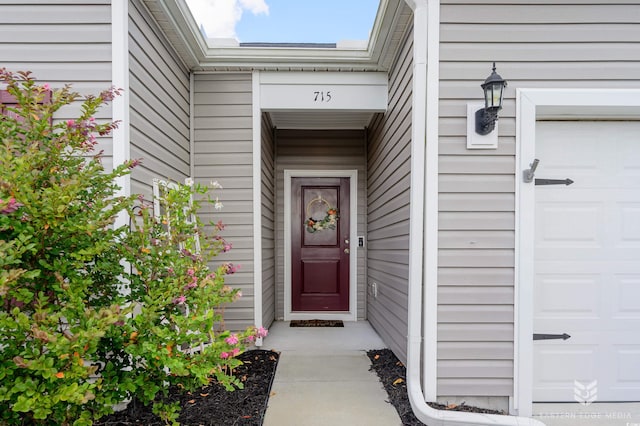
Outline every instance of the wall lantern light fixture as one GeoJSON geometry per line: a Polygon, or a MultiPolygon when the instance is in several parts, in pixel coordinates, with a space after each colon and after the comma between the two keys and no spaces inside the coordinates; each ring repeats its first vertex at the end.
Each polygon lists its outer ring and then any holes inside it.
{"type": "Polygon", "coordinates": [[[487,135],[493,131],[495,127],[495,123],[498,119],[498,112],[502,107],[504,91],[507,83],[500,75],[496,73],[495,61],[492,68],[492,73],[487,78],[481,86],[483,88],[485,100],[485,107],[476,111],[475,116],[475,130],[478,135],[487,135]]]}

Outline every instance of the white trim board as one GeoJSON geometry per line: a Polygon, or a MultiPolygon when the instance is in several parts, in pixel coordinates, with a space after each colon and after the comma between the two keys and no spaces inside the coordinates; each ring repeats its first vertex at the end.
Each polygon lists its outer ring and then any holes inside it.
{"type": "Polygon", "coordinates": [[[357,170],[284,170],[284,275],[284,321],[311,319],[329,319],[351,321],[357,321],[357,250],[350,250],[350,267],[349,312],[292,312],[291,303],[291,215],[286,213],[291,211],[291,180],[295,177],[345,177],[350,178],[350,241],[357,241],[357,204],[358,194],[357,190],[358,176],[357,170]]]}
{"type": "MultiPolygon", "coordinates": [[[[112,54],[111,58],[112,82],[114,87],[122,89],[122,94],[114,98],[112,102],[112,121],[121,123],[112,133],[112,160],[114,168],[130,160],[130,128],[129,111],[130,107],[129,96],[129,63],[128,24],[129,20],[128,3],[123,1],[112,4],[111,11],[111,30],[112,54]]],[[[116,179],[116,183],[120,188],[116,195],[125,197],[131,195],[131,175],[127,174],[116,179]]],[[[113,227],[126,226],[130,220],[126,212],[121,212],[116,219],[113,227]]]]}
{"type": "MultiPolygon", "coordinates": [[[[257,327],[263,327],[263,315],[262,250],[262,198],[261,194],[262,186],[262,112],[260,106],[260,72],[255,70],[252,74],[252,144],[253,148],[252,159],[252,171],[253,175],[252,180],[253,188],[252,192],[253,202],[253,263],[254,283],[253,287],[254,291],[254,325],[257,327]]],[[[256,340],[256,346],[262,346],[262,337],[256,340]]]]}
{"type": "Polygon", "coordinates": [[[513,408],[519,416],[532,416],[533,356],[533,283],[534,261],[534,213],[535,203],[533,183],[523,183],[522,172],[527,169],[535,157],[536,121],[542,119],[560,119],[568,117],[575,119],[591,119],[599,117],[628,119],[632,117],[636,119],[640,118],[640,89],[516,89],[516,166],[515,285],[514,386],[513,408]]]}

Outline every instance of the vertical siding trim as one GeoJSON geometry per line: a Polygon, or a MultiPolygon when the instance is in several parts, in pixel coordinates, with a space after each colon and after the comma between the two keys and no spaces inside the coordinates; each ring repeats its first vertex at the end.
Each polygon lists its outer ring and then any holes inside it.
{"type": "Polygon", "coordinates": [[[189,148],[190,152],[189,165],[189,172],[191,178],[195,178],[195,101],[194,103],[195,95],[195,76],[193,72],[190,72],[189,77],[189,148]]]}
{"type": "MultiPolygon", "coordinates": [[[[261,194],[262,158],[261,147],[262,143],[261,126],[262,114],[261,116],[260,93],[260,72],[255,70],[252,74],[252,124],[253,150],[252,154],[253,166],[252,170],[253,174],[253,245],[254,277],[254,307],[255,327],[263,327],[263,290],[262,281],[263,277],[262,258],[262,198],[261,194]]],[[[256,338],[256,346],[262,346],[262,338],[256,338]]]]}
{"type": "MultiPolygon", "coordinates": [[[[111,40],[112,84],[117,88],[123,89],[123,94],[112,101],[112,120],[121,122],[119,127],[113,131],[112,140],[112,155],[113,167],[117,167],[130,159],[129,94],[129,68],[128,23],[129,19],[128,8],[128,1],[113,1],[111,5],[111,23],[112,33],[111,40]]],[[[121,196],[127,196],[131,194],[130,173],[116,179],[116,184],[121,188],[116,195],[121,196]]],[[[128,215],[122,211],[117,217],[114,224],[115,227],[126,225],[128,221],[128,215]]]]}

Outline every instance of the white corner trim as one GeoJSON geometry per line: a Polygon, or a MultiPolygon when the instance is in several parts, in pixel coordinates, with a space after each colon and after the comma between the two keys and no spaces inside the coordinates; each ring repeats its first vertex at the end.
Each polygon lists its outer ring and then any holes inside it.
{"type": "Polygon", "coordinates": [[[349,321],[357,321],[357,289],[358,285],[357,274],[357,250],[350,250],[350,269],[349,278],[350,282],[349,299],[349,312],[318,312],[300,313],[292,312],[291,295],[291,215],[286,213],[291,211],[291,180],[295,177],[331,177],[350,178],[350,241],[357,241],[357,236],[358,174],[358,170],[292,170],[284,169],[284,297],[284,321],[303,319],[331,319],[349,321]]]}
{"type": "Polygon", "coordinates": [[[522,172],[527,169],[535,157],[536,125],[537,119],[542,116],[546,119],[555,117],[560,118],[569,115],[576,119],[587,119],[602,114],[609,118],[635,116],[640,116],[640,89],[547,89],[539,88],[531,89],[521,88],[516,90],[516,190],[515,259],[514,390],[513,407],[518,415],[527,416],[532,415],[533,359],[533,302],[535,214],[535,202],[534,183],[522,183],[522,172]]]}
{"type": "Polygon", "coordinates": [[[189,79],[189,125],[189,161],[190,177],[195,179],[195,76],[193,72],[190,72],[189,79]]]}
{"type": "MultiPolygon", "coordinates": [[[[112,132],[112,146],[113,150],[112,159],[114,167],[123,164],[130,159],[130,153],[129,84],[128,13],[128,1],[116,1],[111,4],[111,45],[112,55],[111,59],[112,75],[112,83],[115,88],[123,90],[122,96],[116,96],[112,102],[112,121],[119,121],[118,128],[112,132]]],[[[120,188],[116,196],[127,196],[131,194],[130,175],[126,175],[116,179],[116,183],[120,188]]],[[[128,224],[128,215],[124,212],[119,214],[114,223],[115,227],[123,226],[128,224]]]]}
{"type": "MultiPolygon", "coordinates": [[[[252,125],[253,129],[252,133],[253,145],[252,170],[253,176],[252,180],[253,186],[252,196],[253,200],[253,236],[254,308],[254,323],[256,327],[263,327],[263,317],[262,254],[262,205],[261,178],[262,172],[261,167],[262,143],[261,126],[262,120],[260,102],[260,72],[255,70],[252,74],[252,125]]],[[[262,346],[262,337],[256,340],[256,346],[262,346]]]]}

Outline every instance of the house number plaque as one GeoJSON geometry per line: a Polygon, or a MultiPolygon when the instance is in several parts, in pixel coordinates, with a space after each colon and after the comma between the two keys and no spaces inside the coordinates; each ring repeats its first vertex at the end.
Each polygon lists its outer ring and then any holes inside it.
{"type": "Polygon", "coordinates": [[[313,98],[314,102],[330,102],[332,98],[331,91],[314,91],[313,94],[313,98]]]}

